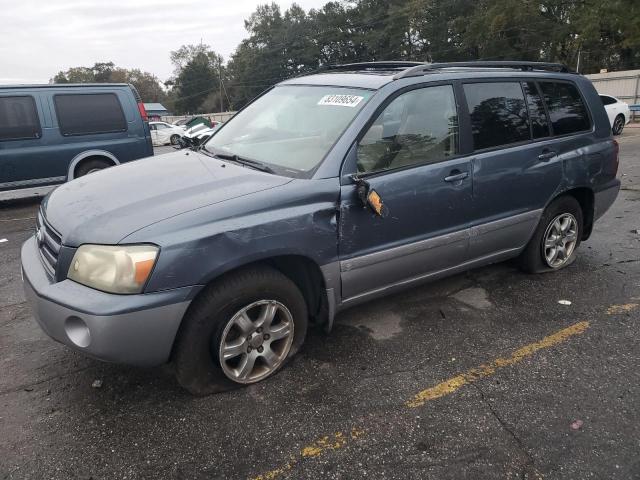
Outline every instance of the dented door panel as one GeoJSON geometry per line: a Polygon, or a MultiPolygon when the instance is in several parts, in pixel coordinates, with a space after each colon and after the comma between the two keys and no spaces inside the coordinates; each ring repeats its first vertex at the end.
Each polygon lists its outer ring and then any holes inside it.
{"type": "Polygon", "coordinates": [[[455,182],[444,181],[453,171],[470,172],[470,163],[468,159],[454,159],[438,163],[383,173],[366,179],[371,189],[378,193],[387,210],[385,216],[380,216],[362,203],[353,184],[342,186],[340,214],[340,249],[342,292],[343,300],[427,273],[440,270],[466,262],[470,221],[471,177],[455,182]]]}

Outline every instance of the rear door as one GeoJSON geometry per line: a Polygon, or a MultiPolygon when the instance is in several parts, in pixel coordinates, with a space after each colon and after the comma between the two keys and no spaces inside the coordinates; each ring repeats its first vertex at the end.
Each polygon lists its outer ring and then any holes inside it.
{"type": "Polygon", "coordinates": [[[65,87],[57,90],[51,97],[51,110],[55,112],[54,125],[58,131],[58,141],[54,151],[68,166],[77,155],[89,151],[105,151],[111,154],[121,163],[148,155],[148,149],[145,128],[130,88],[126,87],[100,88],[85,87],[71,88],[65,87]]]}
{"type": "Polygon", "coordinates": [[[541,215],[543,208],[562,182],[562,152],[558,151],[557,142],[552,138],[550,124],[541,95],[535,82],[502,79],[498,81],[477,81],[465,83],[463,89],[470,120],[473,149],[473,226],[471,230],[469,253],[472,259],[501,255],[509,256],[527,243],[541,215]]]}
{"type": "Polygon", "coordinates": [[[376,192],[384,206],[380,216],[361,202],[357,185],[348,184],[341,186],[340,229],[339,250],[341,262],[342,296],[347,300],[389,289],[464,262],[467,253],[471,192],[470,160],[459,156],[458,116],[453,86],[447,84],[417,88],[400,94],[387,103],[364,132],[350,155],[358,158],[346,163],[356,165],[360,186],[376,192]]]}

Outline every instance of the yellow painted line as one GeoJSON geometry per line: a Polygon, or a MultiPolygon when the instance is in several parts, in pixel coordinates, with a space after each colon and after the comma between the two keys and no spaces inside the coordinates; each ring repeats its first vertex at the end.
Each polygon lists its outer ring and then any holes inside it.
{"type": "Polygon", "coordinates": [[[355,440],[364,434],[364,430],[354,429],[349,432],[337,432],[330,436],[325,436],[318,439],[309,445],[302,448],[297,456],[292,456],[289,462],[282,466],[252,478],[249,480],[273,480],[277,478],[290,470],[299,462],[305,458],[313,458],[318,457],[329,451],[340,449],[344,447],[351,441],[355,440]]]}
{"type": "MultiPolygon", "coordinates": [[[[490,363],[467,371],[420,392],[404,404],[412,408],[422,406],[427,402],[453,393],[463,386],[471,383],[477,380],[494,374],[498,369],[513,365],[531,356],[540,350],[549,348],[561,343],[576,335],[584,333],[589,326],[589,322],[584,321],[572,325],[548,336],[537,342],[526,345],[516,350],[508,358],[499,358],[490,363]]],[[[292,456],[289,462],[280,467],[249,479],[250,480],[273,480],[288,472],[304,459],[318,457],[330,451],[340,449],[346,446],[350,442],[365,434],[365,430],[352,429],[349,433],[338,432],[330,436],[325,436],[302,448],[297,456],[292,456]]]]}
{"type": "Polygon", "coordinates": [[[636,303],[627,303],[629,304],[615,305],[611,305],[607,310],[607,315],[613,315],[625,313],[628,313],[636,309],[640,305],[636,303]]]}
{"type": "Polygon", "coordinates": [[[544,338],[537,342],[525,346],[515,351],[508,358],[499,358],[488,364],[481,365],[480,367],[471,369],[466,372],[456,376],[418,393],[411,399],[404,404],[409,407],[413,408],[422,406],[428,401],[436,399],[450,394],[456,391],[463,386],[474,382],[479,379],[492,375],[498,369],[513,365],[520,362],[540,350],[549,348],[565,341],[571,337],[583,333],[589,326],[589,322],[583,321],[570,326],[544,338]]]}

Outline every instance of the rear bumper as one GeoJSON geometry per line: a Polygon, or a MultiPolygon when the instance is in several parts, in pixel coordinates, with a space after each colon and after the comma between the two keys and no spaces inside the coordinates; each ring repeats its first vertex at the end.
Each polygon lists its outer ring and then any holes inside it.
{"type": "Polygon", "coordinates": [[[24,286],[27,299],[42,330],[53,339],[85,354],[101,360],[140,366],[156,366],[168,361],[178,328],[192,297],[193,286],[160,292],[136,295],[116,295],[98,291],[69,280],[53,283],[41,262],[36,241],[33,236],[23,244],[21,255],[24,286]]]}
{"type": "Polygon", "coordinates": [[[602,216],[611,206],[617,198],[621,184],[620,180],[616,178],[609,183],[605,188],[594,193],[594,220],[596,220],[602,216]]]}

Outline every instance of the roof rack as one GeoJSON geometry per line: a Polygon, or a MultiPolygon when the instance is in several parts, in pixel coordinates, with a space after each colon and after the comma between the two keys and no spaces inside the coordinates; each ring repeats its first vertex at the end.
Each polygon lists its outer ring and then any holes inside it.
{"type": "Polygon", "coordinates": [[[423,62],[407,61],[374,61],[372,62],[361,62],[337,65],[330,65],[326,67],[326,70],[343,70],[350,71],[373,70],[385,70],[408,69],[415,67],[429,65],[423,62]]]}
{"type": "Polygon", "coordinates": [[[522,61],[472,61],[468,62],[425,63],[423,63],[407,68],[394,76],[394,80],[397,79],[422,75],[437,70],[448,68],[476,68],[495,69],[499,68],[512,69],[524,71],[533,71],[537,70],[544,71],[549,71],[561,73],[576,73],[563,64],[557,63],[522,61]]]}

